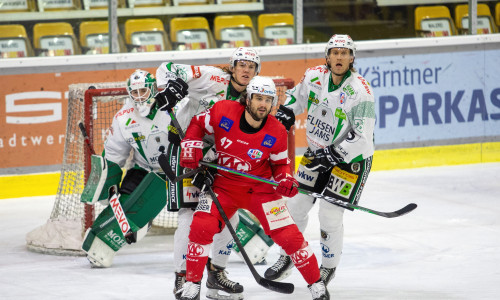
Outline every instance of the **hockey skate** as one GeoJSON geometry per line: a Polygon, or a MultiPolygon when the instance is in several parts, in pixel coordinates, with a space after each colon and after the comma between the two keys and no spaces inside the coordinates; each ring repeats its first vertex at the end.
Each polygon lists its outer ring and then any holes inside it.
{"type": "Polygon", "coordinates": [[[266,270],[264,274],[264,277],[269,280],[280,281],[286,278],[291,275],[293,264],[293,263],[290,257],[286,255],[280,255],[279,259],[277,260],[275,264],[266,270]]]}
{"type": "Polygon", "coordinates": [[[200,296],[201,282],[196,283],[188,281],[187,280],[179,291],[183,291],[180,297],[180,300],[199,300],[200,296]]]}
{"type": "Polygon", "coordinates": [[[208,276],[206,284],[208,290],[206,296],[206,298],[220,300],[218,299],[229,300],[238,300],[243,299],[243,286],[236,282],[232,281],[227,278],[225,269],[219,267],[212,264],[210,258],[208,259],[207,266],[208,276]]]}
{"type": "Polygon", "coordinates": [[[313,300],[329,300],[330,296],[324,282],[321,279],[316,282],[310,285],[308,285],[308,289],[309,289],[312,295],[313,300]]]}
{"type": "Polygon", "coordinates": [[[320,273],[321,279],[325,284],[326,287],[335,276],[335,274],[336,268],[328,268],[321,266],[320,269],[320,273]]]}
{"type": "Polygon", "coordinates": [[[186,281],[186,273],[179,273],[175,272],[174,290],[173,291],[174,294],[176,299],[179,300],[181,297],[181,290],[183,285],[186,281]]]}

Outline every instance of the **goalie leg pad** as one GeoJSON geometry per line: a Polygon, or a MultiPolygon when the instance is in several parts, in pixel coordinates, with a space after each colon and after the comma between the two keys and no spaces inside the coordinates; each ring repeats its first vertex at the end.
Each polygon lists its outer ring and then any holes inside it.
{"type": "MultiPolygon", "coordinates": [[[[270,237],[265,234],[260,224],[255,221],[245,210],[240,209],[238,211],[240,222],[238,225],[236,232],[252,263],[252,264],[256,264],[264,260],[269,249],[274,243],[270,237]]],[[[233,246],[237,254],[241,257],[240,251],[236,245],[233,246]]]]}
{"type": "Polygon", "coordinates": [[[116,192],[116,187],[120,184],[123,172],[117,164],[105,159],[101,156],[95,155],[91,155],[91,171],[87,182],[81,196],[81,202],[89,204],[93,204],[99,201],[107,201],[111,195],[109,194],[113,187],[116,192]]]}
{"type": "MultiPolygon", "coordinates": [[[[121,195],[119,200],[121,204],[133,232],[137,232],[141,228],[147,227],[148,223],[156,217],[166,204],[165,192],[165,181],[152,171],[146,176],[133,192],[129,195],[125,194],[121,195]]],[[[92,248],[96,249],[92,255],[94,257],[105,257],[109,251],[101,244],[101,242],[107,245],[112,251],[116,252],[127,243],[120,229],[117,221],[110,206],[109,206],[101,212],[101,213],[95,221],[82,245],[82,249],[89,254],[92,248]],[[98,253],[103,250],[106,253],[98,253]],[[94,243],[99,243],[95,247],[94,243]]],[[[101,264],[106,265],[111,263],[112,259],[109,262],[105,260],[101,264]]]]}
{"type": "Polygon", "coordinates": [[[110,247],[107,243],[96,237],[94,233],[89,229],[86,234],[82,248],[87,254],[87,258],[93,267],[104,268],[111,267],[113,259],[116,253],[116,251],[110,247]]]}

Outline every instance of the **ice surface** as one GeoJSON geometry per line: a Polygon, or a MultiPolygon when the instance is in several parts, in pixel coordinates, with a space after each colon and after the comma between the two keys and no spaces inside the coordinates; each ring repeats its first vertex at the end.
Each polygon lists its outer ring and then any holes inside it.
{"type": "MultiPolygon", "coordinates": [[[[345,213],[345,232],[343,256],[335,278],[329,286],[332,299],[500,299],[500,163],[483,164],[371,172],[360,205],[383,211],[395,210],[411,202],[417,203],[419,207],[411,213],[399,218],[387,219],[359,211],[345,213]]],[[[0,200],[0,299],[174,299],[172,292],[174,276],[173,269],[172,236],[149,236],[136,245],[127,246],[118,253],[110,269],[91,269],[85,257],[56,256],[27,252],[25,234],[45,223],[51,213],[54,197],[35,197],[0,200]]],[[[291,299],[312,299],[305,283],[297,270],[286,280],[295,284],[295,292],[291,295],[280,294],[266,290],[256,283],[242,260],[232,255],[227,269],[229,278],[241,282],[245,288],[245,299],[291,299]]],[[[319,229],[316,206],[313,210],[305,236],[320,258],[319,229]]],[[[280,253],[274,246],[268,254],[268,264],[274,263],[280,253]]],[[[261,275],[268,266],[256,266],[261,275]]],[[[206,291],[203,284],[202,300],[206,291]]]]}

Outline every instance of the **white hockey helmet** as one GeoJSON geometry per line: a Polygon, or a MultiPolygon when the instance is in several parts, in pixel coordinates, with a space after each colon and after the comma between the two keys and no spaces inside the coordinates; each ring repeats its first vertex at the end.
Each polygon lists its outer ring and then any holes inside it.
{"type": "Polygon", "coordinates": [[[256,65],[256,74],[257,76],[260,72],[261,68],[261,64],[259,55],[258,55],[257,51],[251,48],[239,47],[232,54],[230,58],[230,66],[233,67],[235,66],[237,61],[241,60],[245,60],[254,62],[256,65]]]}
{"type": "Polygon", "coordinates": [[[138,69],[131,75],[127,81],[127,90],[130,97],[134,105],[139,112],[140,115],[144,117],[150,113],[150,110],[155,101],[154,97],[157,92],[157,87],[156,80],[153,75],[146,71],[138,69]]]}
{"type": "Polygon", "coordinates": [[[276,87],[274,82],[271,78],[259,76],[254,76],[246,87],[247,99],[251,99],[253,94],[260,94],[270,96],[274,97],[273,98],[272,106],[276,106],[278,98],[277,93],[276,87]]]}
{"type": "Polygon", "coordinates": [[[354,42],[350,36],[345,34],[334,34],[330,39],[327,44],[325,50],[325,56],[327,59],[329,51],[329,50],[333,48],[346,48],[351,50],[352,52],[353,57],[355,57],[356,49],[354,42]]]}

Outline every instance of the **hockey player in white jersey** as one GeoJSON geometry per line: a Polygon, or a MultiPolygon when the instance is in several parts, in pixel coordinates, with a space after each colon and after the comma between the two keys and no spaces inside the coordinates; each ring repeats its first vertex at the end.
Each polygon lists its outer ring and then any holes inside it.
{"type": "MultiPolygon", "coordinates": [[[[261,63],[258,53],[254,49],[241,47],[233,52],[229,60],[229,67],[197,66],[165,62],[160,65],[156,73],[159,88],[170,85],[170,89],[166,89],[157,96],[162,110],[173,111],[182,129],[186,130],[193,116],[209,108],[219,100],[237,100],[252,78],[260,73],[261,63]],[[184,84],[188,85],[187,91],[183,92],[180,87],[184,84]]],[[[179,225],[174,235],[174,258],[176,277],[174,292],[178,298],[181,294],[177,292],[185,281],[186,271],[186,258],[189,230],[195,208],[198,201],[199,189],[188,180],[175,184],[169,183],[169,190],[178,192],[169,193],[169,195],[184,195],[175,197],[168,196],[167,209],[174,211],[179,210],[178,217],[179,225]]],[[[233,239],[226,227],[221,233],[215,235],[212,250],[212,256],[207,265],[208,274],[207,285],[207,297],[213,299],[243,299],[243,286],[227,278],[225,269],[233,243],[233,239]]],[[[170,126],[169,139],[171,143],[167,152],[170,164],[176,166],[175,171],[177,175],[181,175],[184,169],[179,166],[180,148],[180,139],[174,126],[170,126]]],[[[238,213],[230,220],[235,228],[238,224],[238,213]]]]}
{"type": "MultiPolygon", "coordinates": [[[[374,143],[375,112],[373,91],[368,82],[353,68],[357,48],[350,36],[335,34],[328,42],[325,50],[326,64],[307,69],[298,86],[286,92],[287,98],[284,105],[296,114],[300,114],[307,108],[306,136],[308,147],[295,176],[302,189],[326,195],[350,203],[357,204],[371,168],[374,143]]],[[[327,285],[333,278],[341,256],[343,245],[343,217],[344,209],[320,199],[319,218],[321,234],[322,262],[320,269],[322,278],[327,285]]],[[[317,199],[300,193],[288,201],[288,208],[300,231],[304,233],[308,220],[308,214],[317,199]]],[[[291,259],[282,252],[277,262],[265,271],[265,278],[273,280],[281,280],[289,275],[292,267],[291,259]]],[[[290,114],[282,110],[279,115],[287,115],[290,120],[290,114]]]]}
{"type": "Polygon", "coordinates": [[[111,266],[115,253],[124,245],[135,242],[146,234],[150,221],[164,208],[166,201],[166,185],[163,172],[158,163],[158,156],[168,148],[168,126],[171,120],[168,114],[159,110],[155,98],[157,91],[156,81],[152,74],[142,70],[136,70],[129,78],[127,82],[127,90],[130,96],[128,100],[113,118],[112,124],[108,131],[102,155],[92,155],[92,170],[81,198],[82,202],[89,204],[110,202],[106,209],[101,212],[87,233],[82,247],[92,265],[98,267],[107,267],[111,266]],[[123,218],[122,212],[114,213],[112,209],[117,207],[119,202],[128,220],[129,232],[121,230],[123,218]],[[122,181],[122,169],[132,150],[132,167],[128,169],[122,181]]]}

